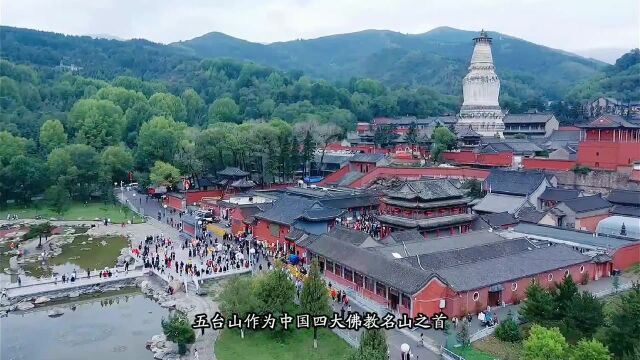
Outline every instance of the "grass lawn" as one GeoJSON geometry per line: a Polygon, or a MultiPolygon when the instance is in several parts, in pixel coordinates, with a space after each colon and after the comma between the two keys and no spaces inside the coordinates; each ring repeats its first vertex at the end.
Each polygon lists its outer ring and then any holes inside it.
{"type": "Polygon", "coordinates": [[[483,352],[472,347],[463,348],[459,347],[450,349],[454,353],[463,357],[467,360],[493,360],[497,358],[495,356],[485,352],[483,352]]]}
{"type": "Polygon", "coordinates": [[[53,218],[61,220],[89,220],[109,218],[115,223],[120,223],[131,220],[133,214],[134,223],[141,223],[143,219],[136,215],[129,209],[119,204],[105,204],[102,202],[93,202],[86,205],[83,203],[73,203],[67,211],[61,216],[52,211],[43,204],[34,204],[26,208],[23,206],[11,206],[6,209],[0,210],[0,219],[6,219],[8,214],[16,214],[21,219],[32,219],[39,216],[45,219],[49,219],[53,218]]]}
{"type": "Polygon", "coordinates": [[[355,350],[330,330],[324,329],[318,329],[318,348],[313,350],[313,330],[294,330],[281,341],[274,338],[271,332],[265,331],[247,332],[242,340],[239,331],[225,329],[215,343],[214,348],[217,359],[222,360],[248,359],[255,360],[342,360],[355,350]]]}
{"type": "Polygon", "coordinates": [[[491,335],[481,340],[477,341],[472,344],[472,347],[480,351],[493,355],[495,358],[503,360],[516,359],[520,359],[523,357],[522,352],[523,350],[522,343],[511,343],[498,340],[495,336],[491,335]]]}

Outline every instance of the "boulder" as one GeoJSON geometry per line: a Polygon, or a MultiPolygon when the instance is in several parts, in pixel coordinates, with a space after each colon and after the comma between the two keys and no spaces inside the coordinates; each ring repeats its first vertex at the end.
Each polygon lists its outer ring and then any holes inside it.
{"type": "Polygon", "coordinates": [[[37,297],[34,303],[37,304],[42,304],[50,301],[50,298],[49,298],[45,296],[37,297]]]}
{"type": "Polygon", "coordinates": [[[55,308],[50,310],[49,310],[47,314],[50,317],[56,317],[60,316],[64,314],[64,310],[60,308],[55,308]]]}
{"type": "Polygon", "coordinates": [[[170,341],[166,341],[164,344],[164,348],[165,354],[169,355],[172,354],[178,354],[179,348],[178,349],[178,344],[170,341]]]}
{"type": "Polygon", "coordinates": [[[156,343],[162,341],[166,341],[166,336],[163,334],[158,334],[160,335],[156,335],[152,336],[151,341],[156,342],[156,343]]]}
{"type": "Polygon", "coordinates": [[[76,298],[80,296],[80,291],[72,291],[74,292],[70,292],[68,295],[69,298],[76,298]]]}
{"type": "Polygon", "coordinates": [[[18,304],[17,303],[16,309],[20,311],[24,311],[29,310],[34,308],[36,306],[32,303],[28,302],[22,302],[18,304]]]}
{"type": "Polygon", "coordinates": [[[176,306],[176,302],[171,300],[160,303],[162,304],[159,305],[164,308],[174,308],[176,306]]]}

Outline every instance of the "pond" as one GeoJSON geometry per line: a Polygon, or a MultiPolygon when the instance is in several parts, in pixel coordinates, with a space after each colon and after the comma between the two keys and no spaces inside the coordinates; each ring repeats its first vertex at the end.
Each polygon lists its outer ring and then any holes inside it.
{"type": "Polygon", "coordinates": [[[47,312],[53,306],[41,307],[25,313],[10,312],[8,317],[0,319],[0,348],[1,360],[36,360],[40,359],[55,360],[124,360],[153,359],[153,353],[145,348],[145,344],[153,335],[161,334],[161,319],[168,316],[169,312],[134,289],[127,293],[106,297],[93,298],[56,306],[64,309],[64,314],[56,318],[48,317],[47,312]]]}
{"type": "Polygon", "coordinates": [[[70,274],[75,269],[79,275],[85,274],[88,268],[92,270],[105,268],[114,266],[122,248],[128,247],[128,243],[126,238],[122,236],[107,236],[91,237],[85,234],[75,236],[73,242],[61,245],[62,251],[59,255],[48,259],[46,263],[39,261],[28,263],[21,266],[28,276],[37,277],[49,277],[55,273],[60,275],[64,273],[70,274]]]}

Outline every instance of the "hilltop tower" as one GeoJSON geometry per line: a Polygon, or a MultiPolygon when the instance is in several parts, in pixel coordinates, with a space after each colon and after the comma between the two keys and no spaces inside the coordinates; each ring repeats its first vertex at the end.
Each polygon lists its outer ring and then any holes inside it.
{"type": "Polygon", "coordinates": [[[495,71],[495,67],[493,63],[491,48],[492,40],[483,29],[479,36],[473,39],[475,43],[468,74],[463,78],[463,94],[464,100],[459,115],[457,126],[462,129],[471,127],[474,131],[483,136],[503,136],[504,124],[502,120],[504,116],[498,101],[500,86],[500,81],[495,71]]]}

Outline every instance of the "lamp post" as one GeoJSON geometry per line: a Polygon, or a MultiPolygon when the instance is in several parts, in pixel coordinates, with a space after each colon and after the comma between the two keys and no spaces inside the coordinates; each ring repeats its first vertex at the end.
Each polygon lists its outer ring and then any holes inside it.
{"type": "Polygon", "coordinates": [[[164,216],[166,219],[166,214],[167,204],[163,204],[164,212],[164,216]]]}
{"type": "Polygon", "coordinates": [[[408,344],[404,343],[400,346],[401,352],[401,360],[410,360],[410,347],[408,344]]]}
{"type": "Polygon", "coordinates": [[[199,234],[198,233],[200,228],[201,231],[202,223],[203,223],[202,220],[198,220],[197,222],[197,226],[195,231],[196,239],[197,239],[199,234]]]}

